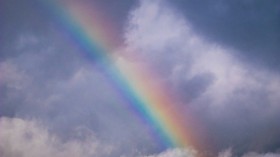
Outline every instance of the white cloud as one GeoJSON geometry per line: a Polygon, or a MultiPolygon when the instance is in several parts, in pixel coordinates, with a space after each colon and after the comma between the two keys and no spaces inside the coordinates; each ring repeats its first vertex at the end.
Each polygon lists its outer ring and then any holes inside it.
{"type": "MultiPolygon", "coordinates": [[[[126,34],[126,42],[131,53],[139,52],[136,56],[140,56],[144,58],[154,65],[159,70],[164,70],[169,73],[163,77],[168,79],[179,88],[185,88],[181,86],[196,77],[205,74],[211,76],[213,80],[192,103],[210,107],[212,113],[223,112],[228,105],[237,105],[241,107],[250,108],[259,112],[269,115],[278,110],[279,108],[278,102],[280,101],[280,89],[276,87],[280,86],[280,75],[268,71],[264,69],[252,67],[252,66],[242,62],[232,55],[234,50],[222,46],[206,40],[197,33],[193,31],[190,24],[177,12],[162,1],[155,0],[151,1],[145,0],[141,0],[139,7],[134,10],[131,14],[126,34]],[[263,108],[255,108],[252,106],[260,106],[269,104],[269,108],[265,107],[267,112],[263,112],[263,108]],[[263,96],[259,98],[258,94],[263,96]],[[264,101],[259,101],[260,98],[264,101]]],[[[191,91],[192,89],[186,89],[191,91]]]]}
{"type": "Polygon", "coordinates": [[[248,153],[242,156],[243,157],[280,157],[280,154],[278,153],[266,153],[262,154],[254,152],[249,152],[251,153],[248,153]]]}
{"type": "MultiPolygon", "coordinates": [[[[280,154],[278,153],[261,153],[251,152],[247,152],[249,153],[245,153],[244,155],[241,155],[241,157],[280,157],[280,154]]],[[[234,157],[234,155],[232,153],[232,149],[230,148],[228,149],[227,149],[223,151],[218,154],[218,157],[234,157]]]]}
{"type": "Polygon", "coordinates": [[[233,149],[229,148],[223,151],[218,154],[218,157],[232,157],[232,150],[233,149]]]}
{"type": "MultiPolygon", "coordinates": [[[[140,0],[139,6],[130,15],[129,21],[125,36],[127,47],[126,53],[130,53],[129,58],[140,56],[138,60],[132,60],[137,64],[151,65],[156,70],[150,72],[164,71],[159,79],[164,79],[164,83],[171,85],[184,102],[186,96],[188,109],[194,110],[197,115],[201,117],[202,121],[207,124],[207,129],[212,130],[206,133],[212,134],[214,139],[223,144],[233,145],[237,145],[241,142],[248,145],[262,138],[267,136],[267,132],[261,132],[261,129],[270,130],[271,127],[279,128],[279,126],[275,121],[279,118],[280,112],[280,75],[269,70],[246,63],[234,56],[236,50],[218,44],[205,38],[193,30],[191,24],[174,9],[165,4],[163,1],[153,0],[140,0]],[[205,79],[196,79],[202,77],[209,77],[210,82],[204,83],[205,79]],[[230,135],[222,138],[221,134],[230,135]],[[251,131],[257,132],[257,134],[250,134],[251,131]]],[[[227,150],[219,154],[219,156],[228,157],[232,156],[231,151],[227,150]]],[[[271,139],[277,139],[279,135],[275,133],[271,139]]],[[[261,145],[265,147],[268,144],[262,141],[261,145]]]]}
{"type": "Polygon", "coordinates": [[[175,149],[170,149],[158,154],[147,156],[143,156],[146,157],[194,157],[196,156],[196,152],[193,150],[182,149],[178,148],[173,148],[175,149]]]}
{"type": "Polygon", "coordinates": [[[3,116],[0,120],[0,142],[0,156],[3,157],[51,157],[65,157],[69,156],[74,157],[86,157],[99,156],[110,153],[112,147],[107,146],[103,146],[92,137],[88,137],[84,140],[73,139],[71,140],[63,141],[58,137],[48,132],[46,128],[39,123],[31,120],[25,120],[17,118],[3,118],[3,116]]]}
{"type": "MultiPolygon", "coordinates": [[[[165,151],[158,154],[155,154],[147,156],[142,156],[145,157],[194,157],[199,156],[197,152],[194,150],[183,149],[177,148],[173,148],[175,149],[169,149],[165,151]]],[[[263,153],[249,152],[242,155],[240,157],[280,157],[280,154],[278,153],[263,153]]],[[[237,157],[239,156],[233,155],[232,150],[233,149],[229,148],[223,151],[219,152],[217,156],[220,157],[237,157]]]]}
{"type": "Polygon", "coordinates": [[[160,3],[162,1],[156,0],[148,1],[142,0],[139,7],[134,10],[130,15],[129,24],[127,29],[126,38],[127,45],[131,47],[129,48],[140,49],[144,51],[157,50],[162,49],[166,47],[167,42],[171,42],[175,44],[182,41],[177,37],[182,37],[188,32],[188,28],[183,26],[186,24],[182,17],[177,17],[181,15],[174,14],[171,9],[160,3]]]}

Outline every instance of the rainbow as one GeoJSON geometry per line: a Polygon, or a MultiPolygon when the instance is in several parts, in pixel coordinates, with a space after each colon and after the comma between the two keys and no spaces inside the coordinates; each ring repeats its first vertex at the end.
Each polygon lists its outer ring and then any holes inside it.
{"type": "Polygon", "coordinates": [[[192,121],[193,117],[189,112],[187,115],[185,110],[183,115],[176,103],[176,99],[170,95],[172,95],[168,89],[157,81],[158,76],[151,69],[148,65],[142,66],[124,61],[120,64],[115,61],[119,59],[112,53],[118,43],[114,35],[116,34],[112,26],[113,26],[98,9],[98,8],[93,5],[87,5],[78,1],[49,1],[41,0],[40,3],[50,12],[57,22],[73,39],[86,55],[97,63],[99,70],[102,70],[111,83],[115,86],[119,94],[128,102],[130,106],[153,130],[160,140],[167,148],[180,147],[192,147],[196,142],[196,138],[191,126],[193,125],[192,121]]]}

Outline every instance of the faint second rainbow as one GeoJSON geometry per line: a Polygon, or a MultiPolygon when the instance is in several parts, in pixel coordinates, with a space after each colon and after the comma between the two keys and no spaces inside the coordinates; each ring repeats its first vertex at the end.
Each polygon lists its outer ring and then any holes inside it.
{"type": "Polygon", "coordinates": [[[80,1],[71,0],[67,1],[47,1],[41,0],[41,2],[55,18],[61,27],[67,31],[67,32],[84,52],[93,60],[98,63],[100,69],[104,71],[104,73],[108,79],[114,86],[121,96],[128,101],[131,106],[139,115],[155,132],[167,148],[168,147],[190,147],[196,143],[196,138],[191,128],[192,126],[192,116],[188,114],[183,115],[175,104],[176,100],[171,95],[168,89],[161,84],[157,83],[156,74],[148,67],[139,67],[132,63],[127,62],[123,62],[120,64],[114,64],[116,59],[111,53],[117,43],[113,26],[98,9],[98,8],[93,5],[89,5],[80,1]]]}

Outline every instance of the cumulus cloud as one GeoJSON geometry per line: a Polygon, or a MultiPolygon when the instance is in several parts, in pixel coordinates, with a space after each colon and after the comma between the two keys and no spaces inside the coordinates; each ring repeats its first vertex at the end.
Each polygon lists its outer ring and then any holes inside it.
{"type": "MultiPolygon", "coordinates": [[[[198,154],[195,150],[191,150],[179,148],[175,148],[173,149],[169,149],[163,152],[157,154],[146,156],[142,156],[145,157],[197,157],[198,155],[198,154]]],[[[234,155],[232,152],[232,148],[228,148],[218,153],[217,157],[279,157],[280,155],[279,153],[262,153],[252,152],[248,152],[242,155],[234,155]]]]}
{"type": "Polygon", "coordinates": [[[262,154],[253,152],[249,153],[246,154],[242,156],[244,157],[280,157],[280,154],[278,153],[266,153],[262,154]]]}
{"type": "Polygon", "coordinates": [[[277,138],[280,134],[275,132],[268,128],[273,127],[278,131],[280,127],[276,120],[279,116],[279,111],[280,91],[278,87],[280,83],[280,75],[267,69],[253,66],[239,59],[234,56],[236,50],[227,47],[205,39],[196,32],[189,23],[180,13],[169,6],[163,1],[155,1],[141,0],[139,6],[131,14],[125,37],[128,48],[132,52],[137,52],[143,58],[142,62],[153,65],[167,84],[172,86],[175,93],[180,96],[184,104],[191,105],[194,112],[202,118],[208,128],[214,132],[208,132],[214,141],[218,143],[219,147],[237,146],[243,144],[248,145],[245,149],[262,149],[266,146],[272,147],[272,145],[277,144],[277,138]],[[261,144],[249,147],[249,143],[255,141],[264,141],[261,139],[269,139],[261,144]],[[262,131],[255,131],[261,128],[262,131]]]}
{"type": "MultiPolygon", "coordinates": [[[[0,155],[5,157],[16,156],[112,156],[138,156],[142,154],[156,154],[149,157],[187,156],[192,157],[197,153],[189,150],[177,149],[163,150],[160,146],[160,141],[155,141],[146,125],[141,123],[135,113],[131,111],[114,87],[101,72],[95,69],[93,61],[84,58],[80,50],[64,38],[58,31],[46,29],[47,25],[43,29],[48,35],[40,36],[37,31],[30,31],[13,35],[16,40],[0,48],[2,58],[0,60],[0,99],[0,118],[0,155]],[[3,118],[4,116],[15,117],[20,118],[3,118]],[[96,140],[95,136],[103,141],[96,140]]],[[[277,156],[277,153],[244,153],[249,151],[264,152],[271,152],[279,147],[280,125],[278,121],[280,108],[279,104],[280,100],[280,75],[266,69],[257,68],[240,60],[234,56],[234,50],[203,38],[183,15],[163,0],[140,0],[139,5],[129,14],[125,35],[125,52],[118,53],[119,57],[126,61],[131,58],[135,58],[129,63],[142,65],[149,64],[160,77],[159,79],[177,96],[182,104],[199,117],[206,129],[197,131],[208,135],[218,157],[226,157],[235,156],[234,152],[239,152],[246,157],[258,156],[277,156]],[[232,151],[228,150],[218,153],[228,147],[232,147],[232,151]],[[138,55],[141,59],[137,60],[138,55]]]]}
{"type": "Polygon", "coordinates": [[[68,156],[79,157],[86,157],[99,156],[110,153],[113,148],[109,146],[101,145],[94,137],[90,136],[83,140],[74,139],[65,141],[63,141],[57,136],[49,133],[47,129],[43,125],[38,122],[31,120],[27,120],[16,118],[6,118],[2,117],[0,120],[0,130],[1,128],[0,137],[1,142],[0,147],[0,155],[3,157],[39,157],[37,156],[46,157],[52,156],[55,157],[64,157],[68,156]]]}
{"type": "Polygon", "coordinates": [[[233,149],[229,148],[225,150],[220,152],[218,155],[218,157],[232,157],[232,150],[233,149]]]}
{"type": "Polygon", "coordinates": [[[170,149],[158,154],[146,156],[143,157],[194,157],[196,156],[196,152],[193,150],[183,149],[177,148],[173,148],[175,149],[170,149]]]}
{"type": "Polygon", "coordinates": [[[35,33],[33,34],[21,34],[15,42],[18,47],[14,47],[18,52],[17,56],[11,58],[7,58],[0,62],[0,89],[1,93],[0,114],[1,117],[18,117],[24,119],[34,119],[43,123],[54,134],[63,141],[75,138],[86,138],[77,133],[77,128],[85,128],[82,130],[90,130],[105,143],[109,143],[118,148],[113,150],[112,156],[119,156],[123,154],[132,156],[144,152],[148,152],[159,146],[150,134],[147,126],[141,122],[135,113],[130,110],[126,101],[119,94],[111,80],[107,78],[103,75],[103,71],[96,69],[93,61],[83,58],[79,51],[63,42],[55,34],[58,32],[51,32],[47,43],[46,40],[35,33]],[[36,50],[33,49],[35,43],[36,50]]]}
{"type": "MultiPolygon", "coordinates": [[[[183,18],[180,14],[160,1],[148,1],[142,0],[139,7],[132,12],[126,34],[126,42],[129,48],[139,53],[159,68],[164,66],[164,70],[168,72],[169,79],[176,85],[177,81],[189,82],[192,78],[202,76],[210,76],[212,80],[203,96],[207,100],[211,99],[213,101],[211,105],[221,106],[227,104],[227,100],[233,95],[239,90],[247,92],[250,91],[260,91],[265,90],[269,92],[273,91],[273,95],[280,93],[273,86],[280,83],[280,76],[264,69],[256,69],[238,60],[233,55],[233,50],[203,39],[198,33],[194,32],[187,20],[183,18]]],[[[275,105],[277,101],[272,101],[278,96],[272,96],[275,97],[268,100],[275,105]]]]}
{"type": "MultiPolygon", "coordinates": [[[[246,153],[240,156],[243,157],[279,157],[280,155],[279,153],[261,153],[253,152],[250,152],[246,153]]],[[[227,149],[223,151],[218,154],[218,157],[233,157],[236,155],[233,155],[232,150],[230,147],[229,149],[227,149]]]]}

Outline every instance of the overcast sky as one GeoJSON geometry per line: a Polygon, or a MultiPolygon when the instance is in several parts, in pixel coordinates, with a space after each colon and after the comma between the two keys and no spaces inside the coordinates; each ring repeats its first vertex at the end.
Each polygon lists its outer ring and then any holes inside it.
{"type": "MultiPolygon", "coordinates": [[[[205,0],[93,0],[78,1],[98,8],[116,31],[118,44],[111,54],[124,61],[139,65],[146,64],[152,65],[159,81],[166,86],[177,99],[178,105],[184,105],[199,121],[200,142],[208,145],[202,149],[182,148],[163,148],[161,141],[153,137],[150,132],[151,127],[140,122],[135,113],[128,109],[126,103],[112,86],[102,71],[96,69],[94,61],[88,58],[76,44],[62,31],[63,29],[38,0],[0,0],[0,157],[64,157],[68,156],[79,157],[187,157],[194,157],[201,153],[208,157],[280,157],[280,7],[280,0],[219,0],[215,1],[205,0]]],[[[114,60],[112,64],[118,64],[119,60],[114,60]]]]}

